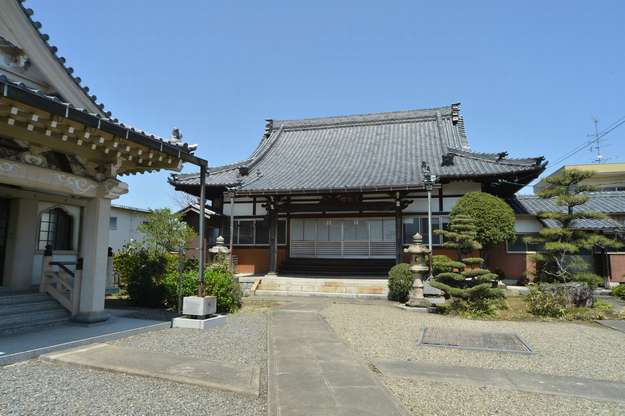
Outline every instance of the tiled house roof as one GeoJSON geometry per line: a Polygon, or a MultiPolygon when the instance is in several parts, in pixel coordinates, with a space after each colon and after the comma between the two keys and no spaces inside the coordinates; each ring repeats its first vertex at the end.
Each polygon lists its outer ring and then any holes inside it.
{"type": "MultiPolygon", "coordinates": [[[[543,158],[507,159],[505,153],[495,154],[470,152],[458,103],[450,106],[429,109],[297,120],[269,120],[264,137],[256,150],[247,160],[230,165],[209,169],[207,186],[230,186],[241,184],[238,192],[251,194],[416,189],[423,185],[421,162],[426,162],[433,173],[443,180],[455,178],[504,178],[524,184],[536,177],[544,168],[543,158]]],[[[199,174],[173,175],[170,182],[179,189],[199,185],[199,174]]]]}
{"type": "MultiPolygon", "coordinates": [[[[598,192],[590,194],[590,198],[586,203],[575,208],[576,211],[583,211],[603,213],[610,216],[621,215],[625,215],[625,192],[598,192]]],[[[542,212],[549,211],[558,211],[565,212],[565,207],[557,205],[554,199],[543,199],[537,196],[530,196],[518,195],[508,199],[509,203],[517,214],[537,215],[542,212]]],[[[575,220],[573,224],[574,228],[590,230],[612,231],[625,232],[625,226],[612,218],[604,219],[581,219],[575,220]]],[[[559,226],[558,220],[544,219],[540,221],[547,227],[555,227],[559,226]]]]}

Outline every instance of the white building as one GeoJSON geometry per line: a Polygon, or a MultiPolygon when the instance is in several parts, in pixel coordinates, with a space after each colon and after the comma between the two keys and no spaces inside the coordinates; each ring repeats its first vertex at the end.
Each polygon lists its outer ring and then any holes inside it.
{"type": "Polygon", "coordinates": [[[132,240],[137,241],[143,241],[144,236],[137,228],[146,220],[146,216],[150,211],[146,209],[137,208],[121,205],[112,204],[111,209],[111,213],[109,223],[109,245],[116,253],[123,245],[132,240]]]}

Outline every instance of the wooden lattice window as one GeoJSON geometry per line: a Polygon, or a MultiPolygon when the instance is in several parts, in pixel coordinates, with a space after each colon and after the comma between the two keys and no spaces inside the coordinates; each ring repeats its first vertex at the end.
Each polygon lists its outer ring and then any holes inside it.
{"type": "Polygon", "coordinates": [[[47,245],[51,245],[53,250],[72,250],[73,219],[66,211],[61,208],[55,208],[42,212],[40,219],[38,249],[44,251],[47,245]]]}

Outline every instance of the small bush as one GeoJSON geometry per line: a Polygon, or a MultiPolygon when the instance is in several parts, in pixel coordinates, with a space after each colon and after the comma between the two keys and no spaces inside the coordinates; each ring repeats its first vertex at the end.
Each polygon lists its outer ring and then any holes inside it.
{"type": "Polygon", "coordinates": [[[596,274],[589,272],[580,272],[575,274],[572,281],[582,282],[586,283],[591,289],[596,289],[599,285],[603,283],[604,279],[600,276],[596,274]]]}
{"type": "Polygon", "coordinates": [[[388,299],[394,301],[404,302],[408,300],[410,288],[412,287],[413,279],[410,269],[410,264],[402,263],[392,267],[389,272],[388,283],[389,288],[388,299]]]}
{"type": "Polygon", "coordinates": [[[230,313],[236,311],[241,305],[241,301],[242,293],[238,282],[234,279],[232,274],[222,267],[209,267],[205,273],[205,294],[217,297],[217,312],[224,313],[230,313]]]}
{"type": "Polygon", "coordinates": [[[120,277],[120,282],[126,285],[128,295],[132,303],[138,306],[149,307],[161,307],[164,302],[164,289],[162,281],[167,271],[171,266],[171,259],[165,254],[153,252],[143,248],[128,245],[121,249],[115,256],[113,260],[114,269],[120,277]]]}
{"type": "MultiPolygon", "coordinates": [[[[176,307],[178,303],[178,289],[180,273],[178,271],[172,272],[166,274],[163,280],[163,284],[165,301],[167,307],[176,307]]],[[[182,296],[194,296],[197,294],[198,282],[198,269],[189,269],[191,270],[184,271],[182,275],[182,283],[181,288],[182,296]]]]}
{"type": "Polygon", "coordinates": [[[611,295],[614,296],[618,297],[624,300],[625,300],[625,284],[621,284],[612,289],[611,291],[611,295]]]}
{"type": "Polygon", "coordinates": [[[536,287],[532,287],[529,292],[526,298],[529,313],[538,316],[558,318],[564,316],[566,309],[566,298],[560,293],[544,292],[536,287]]]}

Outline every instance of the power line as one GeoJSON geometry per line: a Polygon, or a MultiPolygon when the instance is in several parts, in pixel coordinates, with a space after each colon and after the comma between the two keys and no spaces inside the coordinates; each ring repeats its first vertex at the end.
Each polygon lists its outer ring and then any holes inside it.
{"type": "Polygon", "coordinates": [[[552,164],[557,166],[566,160],[583,150],[593,145],[598,143],[600,139],[608,134],[617,128],[625,123],[625,115],[623,117],[612,123],[610,126],[600,133],[595,133],[595,138],[592,140],[583,143],[559,158],[552,164]]]}

